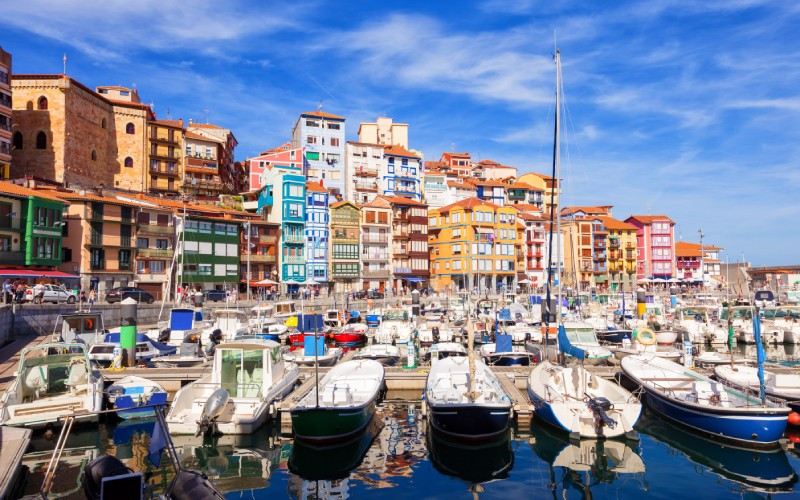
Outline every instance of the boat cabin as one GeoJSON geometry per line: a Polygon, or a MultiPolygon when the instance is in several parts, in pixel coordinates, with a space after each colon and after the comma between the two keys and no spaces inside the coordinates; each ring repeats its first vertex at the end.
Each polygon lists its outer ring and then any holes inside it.
{"type": "Polygon", "coordinates": [[[276,304],[275,316],[284,317],[295,315],[297,314],[295,304],[295,302],[291,301],[283,301],[276,304]]]}
{"type": "Polygon", "coordinates": [[[226,389],[233,400],[239,398],[258,399],[265,395],[270,387],[284,376],[285,371],[280,344],[273,341],[245,340],[237,340],[218,345],[215,352],[211,384],[226,389]]]}
{"type": "Polygon", "coordinates": [[[710,316],[708,307],[692,306],[690,307],[684,307],[676,310],[675,316],[678,321],[684,321],[693,320],[705,323],[709,322],[710,316]]]}
{"type": "Polygon", "coordinates": [[[69,343],[80,342],[90,345],[98,342],[102,342],[105,333],[102,314],[97,312],[83,312],[79,313],[66,314],[58,316],[52,339],[69,343]]]}
{"type": "Polygon", "coordinates": [[[568,339],[572,344],[593,345],[600,345],[593,326],[587,323],[575,322],[565,322],[563,325],[568,339]]]}
{"type": "Polygon", "coordinates": [[[409,313],[406,309],[402,308],[389,308],[384,311],[382,319],[383,322],[390,321],[401,321],[405,322],[409,321],[409,313]]]}

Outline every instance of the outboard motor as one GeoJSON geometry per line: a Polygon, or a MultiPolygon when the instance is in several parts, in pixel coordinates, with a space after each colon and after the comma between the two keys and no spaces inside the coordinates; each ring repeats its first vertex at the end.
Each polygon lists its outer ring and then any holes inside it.
{"type": "Polygon", "coordinates": [[[171,332],[171,328],[168,327],[163,330],[160,331],[158,337],[158,342],[161,343],[167,343],[170,339],[171,332]]]}
{"type": "Polygon", "coordinates": [[[213,392],[204,405],[201,415],[201,419],[197,422],[198,426],[196,436],[203,435],[208,436],[219,435],[220,433],[217,427],[216,421],[225,409],[230,397],[226,389],[220,388],[213,392]]]}
{"type": "Polygon", "coordinates": [[[616,427],[617,423],[616,421],[608,416],[606,412],[613,409],[613,405],[607,398],[603,397],[592,398],[587,397],[586,401],[589,408],[593,413],[595,421],[595,427],[598,429],[603,426],[607,426],[612,429],[616,427]]]}
{"type": "Polygon", "coordinates": [[[221,329],[215,329],[211,334],[209,338],[209,342],[203,351],[205,356],[210,358],[214,355],[216,346],[222,341],[222,333],[221,329]]]}
{"type": "Polygon", "coordinates": [[[171,498],[175,500],[224,500],[224,497],[208,479],[206,475],[192,470],[183,469],[177,473],[172,482],[171,487],[171,498]]]}
{"type": "Polygon", "coordinates": [[[111,455],[102,455],[85,465],[83,486],[86,498],[90,500],[100,500],[101,494],[101,486],[103,478],[117,476],[134,472],[122,463],[119,459],[111,455]]]}
{"type": "Polygon", "coordinates": [[[438,326],[434,326],[433,328],[432,326],[432,334],[434,342],[439,342],[440,331],[438,326]]]}

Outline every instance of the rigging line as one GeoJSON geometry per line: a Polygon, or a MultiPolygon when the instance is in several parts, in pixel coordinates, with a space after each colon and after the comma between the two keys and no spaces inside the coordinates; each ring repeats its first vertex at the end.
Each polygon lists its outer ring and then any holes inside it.
{"type": "MultiPolygon", "coordinates": [[[[536,157],[537,163],[541,158],[545,139],[549,136],[546,134],[541,134],[540,141],[539,150],[536,157]]],[[[551,101],[548,105],[548,109],[546,117],[545,125],[549,124],[550,113],[551,113],[553,107],[553,103],[551,101]]]]}
{"type": "MultiPolygon", "coordinates": [[[[574,141],[576,146],[581,164],[586,165],[585,157],[582,150],[578,137],[575,126],[573,122],[570,110],[565,92],[562,85],[562,93],[564,104],[564,108],[566,117],[573,131],[575,137],[574,141]]],[[[585,169],[582,173],[583,173],[583,180],[588,182],[588,178],[586,176],[587,173],[585,169]]]]}

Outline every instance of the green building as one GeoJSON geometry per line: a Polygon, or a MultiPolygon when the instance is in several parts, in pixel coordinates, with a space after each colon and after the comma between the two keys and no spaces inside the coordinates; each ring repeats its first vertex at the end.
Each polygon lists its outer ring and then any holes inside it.
{"type": "Polygon", "coordinates": [[[41,191],[37,191],[6,182],[0,182],[0,265],[4,267],[19,268],[51,269],[61,264],[63,222],[62,218],[66,202],[41,191]]]}
{"type": "MultiPolygon", "coordinates": [[[[199,286],[206,290],[238,287],[240,262],[240,233],[242,221],[215,217],[194,215],[190,213],[187,217],[184,233],[182,219],[177,222],[177,245],[179,270],[178,281],[186,285],[199,286]]],[[[180,220],[182,215],[178,214],[180,220]]]]}

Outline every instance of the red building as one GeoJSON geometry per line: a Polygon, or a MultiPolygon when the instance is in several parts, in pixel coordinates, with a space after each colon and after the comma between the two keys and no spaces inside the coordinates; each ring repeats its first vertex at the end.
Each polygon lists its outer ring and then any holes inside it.
{"type": "Polygon", "coordinates": [[[296,170],[298,174],[302,174],[303,168],[303,148],[292,148],[290,141],[277,147],[262,153],[258,156],[248,160],[249,191],[260,191],[261,187],[261,176],[265,170],[280,167],[291,170],[296,170]]]}
{"type": "Polygon", "coordinates": [[[675,222],[665,215],[633,215],[624,221],[636,227],[637,243],[637,279],[652,278],[676,278],[674,228],[675,222]]]}

